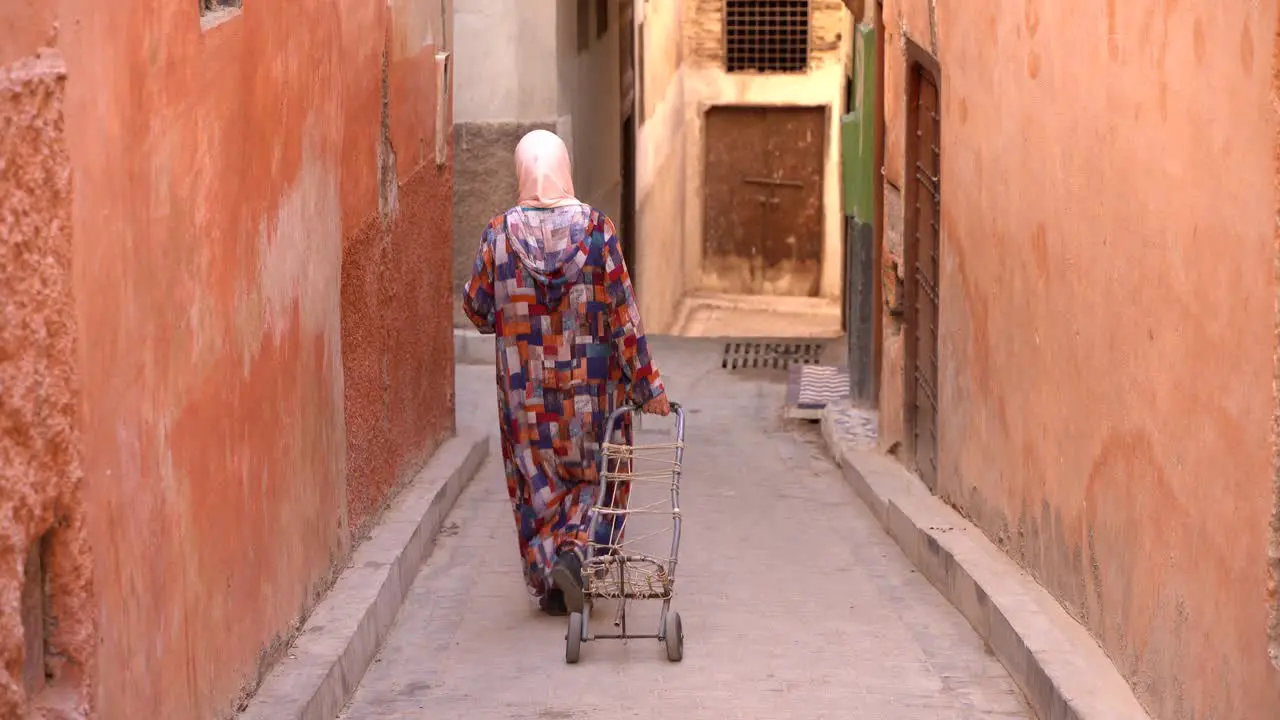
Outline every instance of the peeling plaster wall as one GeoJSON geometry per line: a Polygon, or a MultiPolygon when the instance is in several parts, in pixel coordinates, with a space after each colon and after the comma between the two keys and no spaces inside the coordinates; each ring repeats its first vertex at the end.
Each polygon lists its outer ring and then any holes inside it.
{"type": "Polygon", "coordinates": [[[685,292],[714,288],[716,280],[703,270],[704,183],[705,140],[704,115],[708,108],[720,105],[775,105],[827,107],[828,130],[823,171],[823,248],[819,295],[834,300],[842,296],[844,218],[841,203],[839,122],[852,43],[850,14],[841,0],[813,0],[811,67],[807,73],[768,75],[726,73],[723,66],[723,0],[691,0],[689,21],[683,24],[684,41],[688,54],[681,74],[684,91],[685,185],[690,202],[685,202],[683,264],[685,268],[685,292]]]}
{"type": "Polygon", "coordinates": [[[251,3],[202,26],[197,3],[139,2],[121,6],[72,0],[59,4],[8,3],[0,14],[0,111],[10,121],[0,133],[6,172],[0,175],[0,380],[5,387],[0,416],[0,718],[45,704],[76,717],[92,709],[103,719],[227,717],[277,657],[347,557],[353,538],[453,429],[452,358],[448,305],[450,153],[437,162],[436,137],[450,132],[451,113],[438,114],[436,89],[448,15],[439,0],[323,4],[300,16],[293,6],[251,3]],[[24,561],[43,532],[49,588],[48,691],[29,704],[22,691],[23,652],[17,603],[24,561]]]}
{"type": "MultiPolygon", "coordinates": [[[[1158,719],[1272,718],[1280,714],[1280,687],[1268,651],[1268,528],[1274,505],[1271,422],[1276,285],[1275,113],[1259,111],[1271,90],[1276,4],[1094,0],[1070,7],[1037,0],[1016,6],[938,4],[932,25],[927,4],[893,0],[887,24],[936,52],[942,69],[942,227],[940,349],[940,495],[971,517],[1088,627],[1158,719]]],[[[905,62],[888,34],[886,168],[890,185],[902,183],[905,62]]],[[[885,392],[882,403],[902,402],[885,392]]]]}

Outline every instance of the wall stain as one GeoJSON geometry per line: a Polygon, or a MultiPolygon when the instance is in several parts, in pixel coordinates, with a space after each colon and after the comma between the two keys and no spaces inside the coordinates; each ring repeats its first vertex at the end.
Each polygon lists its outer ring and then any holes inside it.
{"type": "Polygon", "coordinates": [[[1107,47],[1108,55],[1113,62],[1119,62],[1121,58],[1121,47],[1117,21],[1117,0],[1106,0],[1107,47]]]}
{"type": "Polygon", "coordinates": [[[1206,52],[1206,42],[1203,19],[1197,16],[1193,24],[1193,52],[1197,65],[1203,64],[1206,52]]]}
{"type": "MultiPolygon", "coordinates": [[[[1084,514],[1088,535],[1090,571],[1088,592],[1098,612],[1090,616],[1090,628],[1147,707],[1165,707],[1170,698],[1158,689],[1153,679],[1177,677],[1187,638],[1174,617],[1175,609],[1186,602],[1182,589],[1169,582],[1173,561],[1167,535],[1173,529],[1191,526],[1191,512],[1169,482],[1165,465],[1147,431],[1135,428],[1109,431],[1094,457],[1085,483],[1084,514]],[[1158,523],[1147,515],[1152,507],[1161,508],[1158,523]],[[1133,585],[1141,578],[1144,586],[1133,585]]],[[[1176,720],[1189,716],[1175,715],[1176,720]]]]}
{"type": "Polygon", "coordinates": [[[1254,70],[1255,53],[1252,28],[1247,19],[1243,25],[1241,33],[1240,44],[1240,57],[1242,70],[1247,77],[1252,77],[1254,70]]]}
{"type": "Polygon", "coordinates": [[[1038,279],[1043,282],[1049,279],[1050,265],[1047,241],[1047,230],[1044,222],[1038,222],[1033,233],[1031,246],[1034,265],[1038,279]]]}

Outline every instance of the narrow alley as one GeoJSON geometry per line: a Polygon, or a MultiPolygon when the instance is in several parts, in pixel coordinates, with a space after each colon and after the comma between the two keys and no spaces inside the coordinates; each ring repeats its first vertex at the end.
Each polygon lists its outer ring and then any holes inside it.
{"type": "MultiPolygon", "coordinates": [[[[720,368],[721,345],[711,341],[662,338],[655,351],[673,397],[686,405],[688,420],[682,501],[685,523],[673,609],[681,611],[686,632],[685,659],[670,664],[656,641],[586,642],[579,665],[564,664],[565,618],[543,618],[528,600],[520,575],[511,510],[496,450],[460,498],[433,553],[417,579],[385,645],[342,717],[346,720],[394,718],[754,718],[858,718],[862,720],[963,720],[1031,718],[1014,683],[966,622],[912,567],[839,475],[812,424],[782,419],[785,375],[742,375],[720,368]]],[[[494,427],[493,368],[459,365],[457,378],[460,425],[494,427]]],[[[642,435],[657,436],[670,429],[672,422],[646,418],[642,435]]],[[[594,624],[609,626],[613,613],[595,613],[594,624]]],[[[630,622],[654,621],[637,606],[630,622]]]]}
{"type": "MultiPolygon", "coordinates": [[[[677,720],[1280,720],[1280,0],[386,0],[16,1],[0,5],[0,720],[488,720],[669,718],[677,720]],[[593,633],[613,633],[617,599],[582,599],[645,561],[682,620],[684,653],[655,639],[585,639],[576,663],[565,632],[585,607],[593,633]],[[607,460],[671,445],[671,401],[687,411],[680,511],[671,512],[671,475],[615,478],[607,460]],[[611,438],[601,419],[630,401],[643,409],[634,437],[611,438]],[[623,515],[634,555],[582,527],[623,515]],[[627,506],[600,509],[600,472],[627,491],[627,506]],[[677,564],[664,548],[678,514],[684,526],[677,564]]],[[[624,626],[660,636],[658,601],[632,601],[624,626]]]]}

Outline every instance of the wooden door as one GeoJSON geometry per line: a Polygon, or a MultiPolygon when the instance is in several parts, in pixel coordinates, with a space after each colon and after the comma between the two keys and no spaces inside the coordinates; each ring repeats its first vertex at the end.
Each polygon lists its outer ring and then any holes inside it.
{"type": "Polygon", "coordinates": [[[906,231],[908,280],[908,318],[907,385],[910,389],[908,411],[912,434],[914,462],[922,480],[932,489],[936,489],[938,470],[938,353],[940,222],[941,183],[940,170],[940,103],[936,73],[919,63],[913,66],[908,98],[906,231]]]}
{"type": "Polygon", "coordinates": [[[822,179],[825,144],[826,113],[823,108],[755,107],[717,107],[706,114],[706,137],[703,276],[707,289],[736,294],[817,296],[819,289],[823,240],[822,179]]]}

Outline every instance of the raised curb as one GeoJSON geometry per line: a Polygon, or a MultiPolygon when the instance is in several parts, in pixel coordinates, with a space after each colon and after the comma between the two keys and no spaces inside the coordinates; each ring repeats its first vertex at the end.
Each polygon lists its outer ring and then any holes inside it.
{"type": "Polygon", "coordinates": [[[494,363],[495,359],[494,339],[492,335],[483,335],[474,329],[454,328],[454,349],[455,363],[471,365],[490,365],[494,363]]]}
{"type": "Polygon", "coordinates": [[[417,477],[402,491],[367,540],[356,549],[347,567],[309,618],[286,658],[274,667],[242,715],[240,720],[334,720],[373,661],[426,557],[431,553],[446,516],[461,493],[480,468],[489,452],[490,436],[472,432],[450,439],[438,450],[417,477]]]}
{"type": "Polygon", "coordinates": [[[987,643],[1021,689],[1040,720],[1151,720],[1095,639],[1064,610],[1048,592],[997,547],[976,527],[932,494],[924,484],[894,460],[873,450],[842,446],[830,410],[822,418],[822,433],[828,449],[840,466],[847,481],[915,566],[961,613],[987,643]]]}

